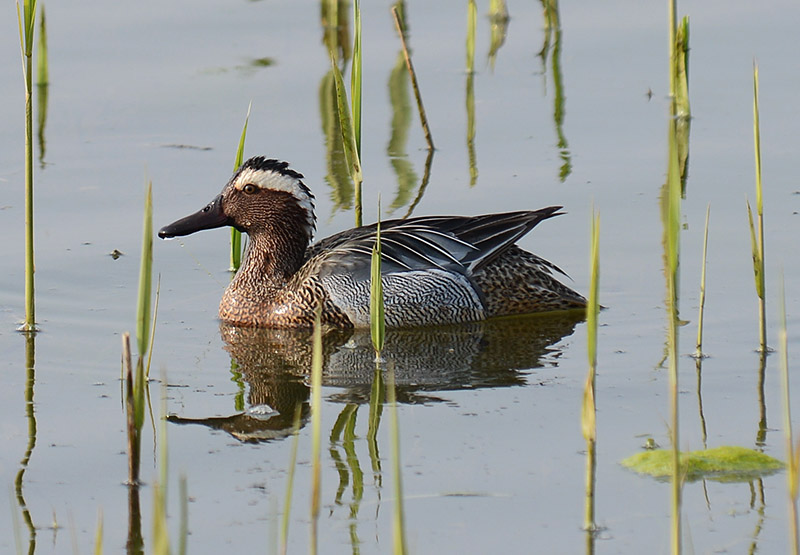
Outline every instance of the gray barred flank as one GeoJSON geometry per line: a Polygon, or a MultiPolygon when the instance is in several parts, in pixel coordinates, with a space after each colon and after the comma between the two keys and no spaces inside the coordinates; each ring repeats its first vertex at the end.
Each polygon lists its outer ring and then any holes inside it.
{"type": "MultiPolygon", "coordinates": [[[[473,286],[465,276],[439,270],[428,270],[388,274],[382,277],[384,296],[386,325],[390,327],[408,327],[477,321],[485,318],[484,306],[473,286]]],[[[332,274],[322,279],[323,286],[332,302],[346,314],[355,327],[368,327],[370,314],[370,284],[368,280],[355,281],[349,274],[332,274]]]]}

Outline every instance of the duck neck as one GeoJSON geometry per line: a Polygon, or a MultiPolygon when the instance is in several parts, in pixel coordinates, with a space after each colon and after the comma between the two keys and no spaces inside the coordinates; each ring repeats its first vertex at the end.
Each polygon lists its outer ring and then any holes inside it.
{"type": "Polygon", "coordinates": [[[226,289],[220,304],[219,315],[222,320],[242,325],[259,325],[260,315],[266,314],[288,282],[302,265],[309,239],[305,233],[295,233],[285,230],[266,230],[268,231],[248,235],[249,240],[242,264],[226,289]]]}

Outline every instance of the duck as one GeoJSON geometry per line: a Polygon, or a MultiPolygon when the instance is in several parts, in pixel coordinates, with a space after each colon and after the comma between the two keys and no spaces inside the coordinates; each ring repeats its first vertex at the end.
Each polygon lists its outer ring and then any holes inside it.
{"type": "Polygon", "coordinates": [[[157,235],[164,239],[185,236],[199,231],[230,226],[249,236],[243,261],[223,293],[219,307],[219,320],[228,325],[263,328],[311,328],[319,306],[322,325],[337,328],[364,328],[370,325],[370,293],[371,255],[380,224],[381,269],[386,327],[400,328],[453,324],[514,315],[586,308],[586,299],[556,279],[555,274],[567,275],[554,264],[517,246],[518,241],[544,220],[563,214],[561,206],[474,216],[424,216],[390,220],[342,231],[312,244],[316,228],[315,197],[304,182],[305,177],[283,161],[259,156],[248,159],[236,170],[219,195],[199,211],[161,228],[157,235]]]}

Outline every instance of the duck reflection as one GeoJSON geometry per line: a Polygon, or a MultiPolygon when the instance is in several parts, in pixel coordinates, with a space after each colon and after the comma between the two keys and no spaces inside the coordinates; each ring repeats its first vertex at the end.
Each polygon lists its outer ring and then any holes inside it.
{"type": "MultiPolygon", "coordinates": [[[[384,367],[394,368],[398,403],[414,404],[443,401],[435,392],[494,387],[522,386],[527,383],[526,377],[532,369],[556,365],[561,352],[556,344],[574,332],[576,324],[584,319],[584,311],[578,310],[549,314],[542,314],[431,328],[387,330],[383,353],[384,367]]],[[[309,373],[312,355],[312,330],[244,328],[221,324],[220,331],[225,350],[229,352],[238,372],[249,387],[246,410],[230,416],[193,419],[170,415],[168,421],[180,424],[199,424],[225,431],[242,442],[259,442],[283,438],[291,434],[296,407],[301,406],[301,425],[305,424],[309,415],[309,373]]],[[[376,363],[369,331],[330,329],[323,336],[323,386],[341,389],[327,398],[336,402],[359,404],[370,401],[376,363]]]]}

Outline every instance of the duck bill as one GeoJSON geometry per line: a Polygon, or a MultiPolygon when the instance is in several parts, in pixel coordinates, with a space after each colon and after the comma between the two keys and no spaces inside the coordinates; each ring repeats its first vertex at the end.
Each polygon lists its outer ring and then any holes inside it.
{"type": "Polygon", "coordinates": [[[158,234],[160,238],[164,239],[188,235],[198,231],[222,227],[230,224],[229,218],[225,214],[222,208],[222,197],[220,194],[205,207],[199,211],[176,221],[166,226],[162,227],[158,234]]]}

